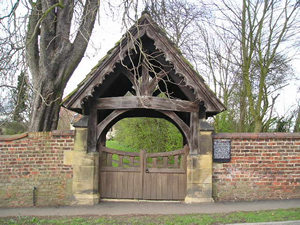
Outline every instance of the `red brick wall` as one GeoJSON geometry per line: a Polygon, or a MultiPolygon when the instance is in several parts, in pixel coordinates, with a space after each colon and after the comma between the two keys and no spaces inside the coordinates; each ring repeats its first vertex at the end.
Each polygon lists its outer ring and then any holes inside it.
{"type": "MultiPolygon", "coordinates": [[[[216,201],[254,200],[265,199],[279,199],[300,198],[300,133],[296,134],[281,134],[268,133],[264,134],[214,134],[214,139],[231,139],[231,161],[228,163],[214,163],[213,172],[213,195],[216,201]]],[[[71,200],[72,178],[72,167],[63,164],[64,151],[72,151],[74,144],[74,131],[52,131],[54,132],[36,133],[29,133],[13,136],[0,136],[0,207],[33,206],[33,188],[37,186],[36,199],[36,205],[69,205],[71,200]]]]}
{"type": "Polygon", "coordinates": [[[300,198],[300,133],[291,134],[285,133],[263,133],[259,134],[241,133],[235,133],[233,134],[215,134],[213,139],[231,139],[231,161],[228,163],[214,163],[213,172],[213,195],[216,200],[220,201],[249,200],[272,199],[281,199],[300,198]]]}
{"type": "Polygon", "coordinates": [[[65,205],[69,203],[72,184],[72,168],[63,164],[64,155],[64,151],[69,151],[73,149],[74,141],[74,131],[54,131],[52,132],[28,133],[19,135],[9,136],[0,136],[0,207],[29,206],[33,206],[33,188],[37,187],[36,196],[36,205],[65,205]]]}

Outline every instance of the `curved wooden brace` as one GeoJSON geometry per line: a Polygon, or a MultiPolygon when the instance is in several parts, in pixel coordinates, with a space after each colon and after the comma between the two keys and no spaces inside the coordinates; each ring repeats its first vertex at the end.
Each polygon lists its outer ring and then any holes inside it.
{"type": "Polygon", "coordinates": [[[130,110],[127,109],[125,110],[115,110],[106,117],[102,122],[97,125],[97,140],[99,140],[100,136],[103,131],[109,124],[109,123],[122,114],[130,110]]]}
{"type": "MultiPolygon", "coordinates": [[[[159,112],[171,119],[178,127],[181,130],[185,137],[188,142],[189,144],[191,135],[190,129],[182,119],[173,112],[169,111],[157,111],[159,112]]],[[[97,142],[98,142],[102,133],[109,124],[115,119],[119,116],[128,111],[131,111],[128,109],[124,110],[115,110],[105,118],[102,122],[97,125],[97,142]]]]}
{"type": "Polygon", "coordinates": [[[168,117],[176,123],[183,133],[190,144],[190,140],[191,134],[190,129],[188,125],[175,113],[171,111],[158,111],[160,112],[167,116],[168,117]]]}

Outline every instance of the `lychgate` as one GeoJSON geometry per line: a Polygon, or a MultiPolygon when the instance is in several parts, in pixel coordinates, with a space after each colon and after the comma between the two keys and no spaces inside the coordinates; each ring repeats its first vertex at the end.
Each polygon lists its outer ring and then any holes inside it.
{"type": "Polygon", "coordinates": [[[143,13],[140,19],[125,33],[121,39],[94,68],[70,95],[65,98],[63,106],[83,115],[82,119],[75,124],[76,132],[74,151],[68,155],[73,166],[73,188],[74,204],[97,204],[101,198],[152,199],[184,200],[188,202],[212,202],[212,141],[211,137],[212,129],[204,120],[226,109],[224,106],[206,85],[201,77],[186,60],[176,46],[170,41],[165,33],[151,18],[148,13],[143,13]],[[106,134],[115,123],[126,117],[150,117],[163,118],[174,124],[183,135],[185,148],[167,153],[147,153],[143,150],[139,153],[125,153],[106,147],[106,134]],[[113,165],[112,159],[113,155],[117,155],[117,162],[113,165]],[[171,155],[173,161],[172,166],[168,161],[171,155]]]}

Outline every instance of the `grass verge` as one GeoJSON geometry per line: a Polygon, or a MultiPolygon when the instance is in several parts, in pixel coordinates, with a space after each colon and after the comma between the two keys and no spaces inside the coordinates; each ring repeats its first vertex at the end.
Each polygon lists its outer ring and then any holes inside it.
{"type": "Polygon", "coordinates": [[[223,214],[202,214],[180,215],[137,215],[115,216],[87,217],[54,217],[50,218],[40,217],[22,217],[4,218],[0,218],[0,224],[11,225],[25,225],[29,224],[40,225],[49,225],[55,224],[59,225],[63,224],[70,225],[99,225],[123,225],[127,224],[134,225],[141,224],[152,225],[180,225],[214,225],[236,223],[243,223],[266,222],[277,221],[296,220],[300,220],[300,207],[295,209],[283,209],[266,211],[244,212],[238,212],[223,214]]]}

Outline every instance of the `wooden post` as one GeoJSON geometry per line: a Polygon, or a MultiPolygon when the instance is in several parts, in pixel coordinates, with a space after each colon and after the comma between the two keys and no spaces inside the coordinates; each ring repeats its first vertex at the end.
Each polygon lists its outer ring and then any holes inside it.
{"type": "Polygon", "coordinates": [[[191,112],[190,123],[191,136],[190,141],[191,141],[190,148],[190,155],[195,155],[199,153],[198,147],[198,143],[199,127],[199,116],[198,112],[191,112]]]}
{"type": "Polygon", "coordinates": [[[97,113],[97,109],[95,106],[94,101],[92,101],[89,105],[89,112],[88,129],[88,138],[87,142],[88,148],[88,152],[96,152],[97,150],[97,113]]]}
{"type": "Polygon", "coordinates": [[[144,179],[146,167],[146,152],[145,150],[141,150],[140,153],[140,169],[141,173],[140,178],[141,180],[140,181],[142,185],[141,186],[140,195],[139,197],[140,199],[143,198],[144,184],[144,179]]]}
{"type": "Polygon", "coordinates": [[[149,90],[147,89],[149,84],[149,71],[147,66],[144,62],[145,59],[144,58],[142,65],[141,64],[142,70],[142,80],[140,86],[141,95],[147,95],[145,96],[149,95],[149,90]]]}

